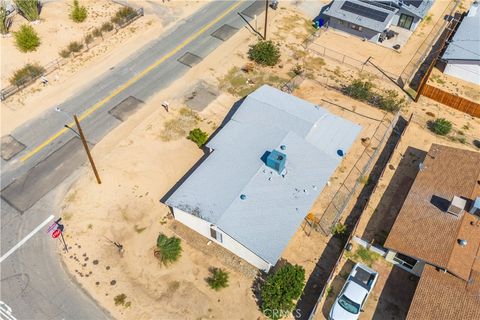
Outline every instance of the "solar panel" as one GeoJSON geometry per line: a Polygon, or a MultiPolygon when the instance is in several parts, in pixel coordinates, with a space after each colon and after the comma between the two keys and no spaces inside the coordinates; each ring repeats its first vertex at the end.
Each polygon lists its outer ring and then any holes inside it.
{"type": "Polygon", "coordinates": [[[375,6],[388,10],[393,12],[397,10],[396,8],[391,6],[391,5],[383,3],[377,1],[365,0],[359,0],[362,2],[375,6]]]}
{"type": "Polygon", "coordinates": [[[423,0],[404,0],[403,3],[405,3],[407,5],[411,5],[417,8],[422,4],[423,0]]]}
{"type": "Polygon", "coordinates": [[[342,5],[341,9],[348,12],[355,14],[374,20],[381,22],[384,22],[388,15],[388,13],[387,13],[366,7],[363,6],[359,4],[347,1],[342,5]]]}

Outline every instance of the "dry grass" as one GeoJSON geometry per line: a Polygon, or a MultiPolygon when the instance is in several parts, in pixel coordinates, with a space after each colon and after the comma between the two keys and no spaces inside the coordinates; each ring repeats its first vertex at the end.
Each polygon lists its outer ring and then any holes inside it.
{"type": "Polygon", "coordinates": [[[198,117],[197,113],[187,108],[183,108],[179,110],[178,115],[173,119],[166,121],[162,130],[159,136],[162,141],[170,141],[179,139],[183,137],[186,137],[188,133],[194,126],[200,122],[200,118],[198,117]]]}

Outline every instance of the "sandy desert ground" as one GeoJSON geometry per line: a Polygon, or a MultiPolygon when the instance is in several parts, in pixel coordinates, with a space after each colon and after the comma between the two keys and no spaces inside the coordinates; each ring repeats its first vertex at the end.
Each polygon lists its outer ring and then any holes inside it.
{"type": "MultiPolygon", "coordinates": [[[[197,126],[208,132],[215,130],[234,102],[241,97],[240,93],[247,93],[263,83],[279,86],[291,76],[291,70],[298,61],[310,61],[308,73],[313,79],[304,81],[294,94],[325,107],[331,111],[363,125],[362,138],[368,138],[374,131],[379,119],[385,115],[382,111],[346,97],[324,85],[325,81],[315,82],[317,75],[337,86],[346,82],[359,72],[340,68],[338,63],[302,53],[300,45],[308,31],[308,23],[298,19],[302,17],[289,6],[272,13],[274,26],[271,31],[273,39],[283,37],[281,28],[290,28],[289,37],[281,39],[288,45],[282,45],[282,61],[279,67],[269,68],[256,68],[246,74],[239,70],[247,64],[246,53],[249,45],[256,39],[246,28],[237,34],[179,80],[146,103],[144,107],[95,146],[93,152],[104,183],[97,186],[87,165],[80,173],[80,177],[68,193],[63,204],[62,216],[65,221],[70,252],[62,254],[67,267],[77,281],[103,306],[119,319],[140,318],[176,319],[193,318],[218,318],[253,319],[262,318],[250,289],[253,279],[227,264],[223,258],[197,250],[184,239],[182,259],[167,268],[161,266],[152,254],[159,231],[170,235],[176,232],[168,215],[169,210],[158,201],[202,155],[201,151],[185,137],[190,129],[197,126]],[[217,89],[217,98],[195,117],[183,110],[200,82],[217,89]],[[219,293],[211,290],[204,281],[210,266],[222,267],[230,271],[230,286],[219,293]],[[122,243],[126,248],[122,258],[108,239],[122,243]],[[114,297],[124,293],[129,306],[115,305],[114,297]],[[170,112],[166,113],[161,106],[163,100],[170,101],[170,112]],[[246,78],[255,80],[253,85],[246,85],[246,78]],[[343,108],[324,101],[331,101],[343,108]]],[[[315,231],[309,236],[300,228],[282,256],[287,260],[305,266],[307,279],[330,240],[315,231]]],[[[473,131],[478,129],[479,121],[424,99],[420,104],[410,105],[407,110],[418,114],[418,119],[423,119],[427,111],[453,119],[457,128],[470,122],[473,131]]],[[[325,203],[366,146],[359,139],[335,174],[329,189],[319,199],[312,212],[321,214],[325,203]]],[[[433,136],[423,128],[410,136],[411,144],[430,139],[447,140],[433,136]]],[[[381,88],[385,82],[377,81],[381,88]]]]}

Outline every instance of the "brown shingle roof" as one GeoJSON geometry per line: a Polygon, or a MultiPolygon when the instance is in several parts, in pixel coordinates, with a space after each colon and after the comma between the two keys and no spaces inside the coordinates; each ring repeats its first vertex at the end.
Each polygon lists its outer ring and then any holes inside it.
{"type": "Polygon", "coordinates": [[[480,319],[480,285],[480,272],[472,273],[472,283],[467,282],[451,274],[441,271],[430,265],[426,265],[421,276],[420,281],[416,289],[414,297],[407,316],[407,320],[415,320],[419,319],[426,320],[452,319],[471,320],[476,320],[480,319]]]}
{"type": "Polygon", "coordinates": [[[385,247],[427,262],[445,269],[464,280],[468,280],[474,264],[480,244],[480,224],[478,217],[466,213],[456,216],[445,212],[438,204],[438,198],[448,202],[455,196],[461,196],[473,199],[480,196],[480,188],[478,184],[480,179],[480,153],[471,151],[433,144],[426,157],[423,170],[419,172],[390,232],[385,243],[385,247]],[[467,240],[467,244],[464,248],[458,244],[459,239],[467,240]]]}

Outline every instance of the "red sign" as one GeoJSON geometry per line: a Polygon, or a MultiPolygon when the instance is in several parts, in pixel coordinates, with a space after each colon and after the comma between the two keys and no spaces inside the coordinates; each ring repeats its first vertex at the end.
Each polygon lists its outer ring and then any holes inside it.
{"type": "Polygon", "coordinates": [[[54,239],[59,237],[61,235],[61,231],[58,229],[57,229],[53,231],[52,234],[52,238],[54,238],[54,239]]]}

